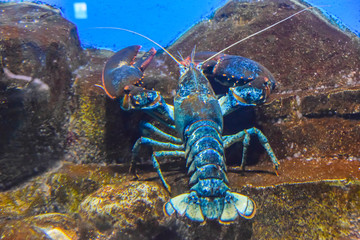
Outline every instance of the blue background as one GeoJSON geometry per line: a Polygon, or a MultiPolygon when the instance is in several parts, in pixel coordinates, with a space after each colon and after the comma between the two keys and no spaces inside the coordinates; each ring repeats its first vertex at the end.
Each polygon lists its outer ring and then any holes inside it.
{"type": "MultiPolygon", "coordinates": [[[[130,29],[146,35],[166,47],[184,32],[203,19],[210,18],[212,13],[218,8],[225,4],[228,0],[118,0],[44,0],[42,1],[61,9],[64,16],[77,25],[81,41],[84,47],[88,47],[105,48],[114,50],[118,50],[126,46],[136,44],[141,44],[145,49],[155,46],[147,41],[139,37],[123,31],[103,29],[95,29],[92,27],[120,27],[130,29]],[[87,6],[87,19],[79,19],[75,17],[74,8],[74,2],[85,2],[87,6]]],[[[315,5],[327,5],[320,8],[339,19],[351,30],[360,36],[360,0],[305,0],[315,5]]]]}

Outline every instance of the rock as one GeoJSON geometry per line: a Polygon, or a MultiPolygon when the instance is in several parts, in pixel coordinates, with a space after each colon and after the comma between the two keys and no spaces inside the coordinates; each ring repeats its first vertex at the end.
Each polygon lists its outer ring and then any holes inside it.
{"type": "MultiPolygon", "coordinates": [[[[305,238],[312,235],[321,238],[358,237],[360,209],[359,159],[349,158],[296,158],[283,161],[277,177],[273,171],[271,163],[249,166],[245,172],[229,167],[228,174],[231,190],[251,197],[257,204],[257,213],[252,220],[240,219],[233,224],[227,225],[218,224],[217,221],[208,221],[203,225],[190,221],[183,217],[177,216],[165,217],[162,206],[169,198],[156,172],[144,168],[138,170],[140,181],[131,181],[132,176],[128,174],[128,168],[116,165],[108,166],[99,166],[94,164],[78,165],[68,163],[53,172],[36,178],[26,186],[0,194],[0,234],[11,237],[10,232],[14,234],[38,234],[35,239],[41,239],[43,229],[51,229],[37,223],[38,216],[48,212],[46,219],[52,226],[61,220],[54,220],[51,214],[61,212],[67,215],[64,225],[68,231],[74,229],[82,236],[87,233],[85,239],[98,237],[102,239],[162,239],[170,236],[173,239],[207,239],[214,235],[221,239],[261,239],[265,236],[273,239],[294,238],[299,234],[305,238]],[[79,223],[75,228],[71,219],[79,223]],[[41,231],[31,232],[34,228],[41,231]]],[[[189,179],[185,170],[177,171],[172,170],[178,163],[161,164],[165,178],[172,188],[172,197],[189,191],[188,183],[189,179]]]]}
{"type": "Polygon", "coordinates": [[[168,197],[168,195],[164,188],[153,182],[139,182],[133,181],[118,185],[106,185],[84,199],[80,206],[80,213],[83,218],[88,220],[94,224],[101,231],[106,231],[110,233],[110,239],[142,239],[158,235],[164,227],[161,223],[164,217],[163,206],[168,197]]]}
{"type": "Polygon", "coordinates": [[[56,161],[60,159],[65,147],[69,107],[68,102],[72,80],[72,72],[83,64],[82,51],[78,37],[76,26],[66,20],[60,15],[59,11],[47,6],[27,3],[1,3],[0,8],[1,14],[0,19],[1,23],[0,30],[1,35],[0,44],[1,61],[0,78],[0,134],[0,189],[5,189],[35,174],[43,171],[56,161]]]}
{"type": "Polygon", "coordinates": [[[14,221],[8,223],[2,227],[2,239],[7,240],[20,240],[24,239],[35,240],[76,240],[80,239],[79,229],[78,224],[76,220],[67,215],[63,214],[53,213],[43,214],[27,218],[22,220],[14,221]]]}
{"type": "Polygon", "coordinates": [[[38,179],[36,177],[35,181],[17,189],[10,191],[0,192],[0,222],[5,220],[20,219],[18,218],[28,217],[47,212],[49,209],[49,205],[50,187],[38,179]]]}
{"type": "Polygon", "coordinates": [[[105,51],[86,50],[85,53],[87,63],[76,71],[75,80],[73,87],[74,94],[72,97],[72,104],[74,107],[70,117],[66,150],[67,153],[65,157],[68,160],[78,163],[101,162],[106,162],[106,147],[104,144],[106,137],[106,131],[105,127],[106,123],[106,98],[103,94],[101,88],[95,86],[95,84],[101,85],[101,71],[106,60],[113,52],[105,51]]]}
{"type": "Polygon", "coordinates": [[[100,166],[91,164],[87,165],[76,165],[68,163],[47,178],[46,182],[50,188],[51,194],[51,206],[57,211],[71,213],[77,213],[80,204],[86,196],[94,192],[104,185],[111,184],[119,184],[130,180],[132,176],[127,176],[128,167],[116,166],[100,166]]]}
{"type": "Polygon", "coordinates": [[[332,181],[310,182],[303,184],[293,184],[279,185],[272,187],[254,189],[250,192],[261,206],[258,210],[256,218],[253,225],[253,234],[250,239],[293,239],[297,238],[304,239],[356,239],[360,237],[359,229],[360,225],[359,217],[360,215],[360,186],[358,181],[346,180],[332,181]]]}
{"type": "Polygon", "coordinates": [[[10,220],[28,217],[40,214],[51,212],[71,213],[72,214],[77,213],[79,205],[87,195],[92,193],[102,186],[108,184],[119,184],[130,180],[133,176],[127,176],[128,167],[116,166],[80,165],[75,165],[71,163],[66,163],[57,169],[32,179],[22,186],[12,190],[0,192],[0,222],[3,220],[10,220]]]}

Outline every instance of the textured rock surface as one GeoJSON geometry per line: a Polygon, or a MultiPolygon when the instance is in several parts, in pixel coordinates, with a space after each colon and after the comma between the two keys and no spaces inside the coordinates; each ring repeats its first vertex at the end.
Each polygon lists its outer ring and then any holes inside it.
{"type": "Polygon", "coordinates": [[[78,210],[78,206],[87,195],[95,191],[104,184],[119,184],[128,181],[133,178],[125,174],[129,168],[118,166],[104,167],[96,165],[75,165],[68,163],[64,163],[60,168],[33,179],[28,183],[23,186],[13,190],[5,191],[0,193],[0,220],[6,220],[34,216],[32,215],[50,212],[59,212],[76,213],[78,210]]]}
{"type": "MultiPolygon", "coordinates": [[[[194,223],[184,218],[175,216],[165,217],[162,211],[162,206],[169,197],[156,173],[145,168],[139,170],[140,181],[134,181],[127,172],[128,168],[120,165],[104,166],[92,165],[76,165],[68,163],[50,173],[35,178],[22,187],[0,194],[0,233],[7,237],[20,236],[31,234],[41,240],[44,232],[51,229],[68,234],[74,234],[81,239],[97,238],[102,239],[169,239],[207,239],[216,236],[215,239],[275,239],[310,238],[314,236],[318,239],[355,239],[360,237],[360,179],[359,172],[360,162],[356,159],[324,159],[296,159],[284,162],[279,172],[279,177],[274,174],[270,164],[261,164],[251,167],[244,173],[230,167],[228,176],[231,188],[235,191],[250,196],[257,203],[257,213],[252,220],[239,219],[235,224],[223,225],[210,221],[205,224],[194,223]],[[60,212],[65,214],[50,214],[60,212]]],[[[188,191],[188,178],[185,171],[170,171],[169,167],[180,166],[175,163],[163,167],[165,177],[173,189],[171,197],[188,191]]]]}
{"type": "Polygon", "coordinates": [[[106,97],[102,94],[102,90],[94,84],[101,84],[101,73],[104,63],[109,56],[109,52],[107,51],[85,50],[85,56],[87,60],[87,64],[83,66],[76,71],[75,80],[73,86],[74,94],[72,97],[72,104],[74,107],[70,118],[68,132],[68,138],[66,152],[66,159],[72,161],[80,163],[95,162],[106,162],[106,149],[104,143],[106,136],[105,130],[106,120],[106,97]]]}
{"type": "Polygon", "coordinates": [[[0,4],[0,34],[0,104],[0,185],[0,189],[9,187],[29,176],[44,170],[55,161],[60,159],[65,146],[69,106],[67,101],[70,95],[70,89],[72,81],[72,72],[82,64],[82,51],[75,26],[63,18],[57,10],[41,5],[22,3],[24,4],[0,4]],[[5,74],[6,69],[15,75],[30,76],[34,80],[30,83],[12,78],[5,74]]]}
{"type": "MultiPolygon", "coordinates": [[[[9,176],[24,176],[40,170],[33,166],[47,166],[39,155],[57,152],[51,149],[34,148],[38,134],[44,132],[42,142],[62,151],[66,140],[65,160],[84,164],[65,163],[17,188],[0,193],[0,235],[10,239],[22,239],[26,235],[38,239],[49,239],[48,231],[75,239],[304,239],[360,239],[360,165],[359,92],[360,80],[359,72],[360,60],[359,41],[333,28],[311,12],[306,12],[229,50],[230,54],[241,55],[256,60],[273,72],[279,84],[274,94],[266,105],[244,110],[225,118],[225,134],[237,132],[243,127],[259,126],[268,137],[280,161],[279,177],[275,175],[271,163],[255,139],[252,143],[246,172],[241,172],[237,167],[241,157],[241,143],[227,150],[229,183],[232,190],[250,196],[257,203],[257,213],[252,220],[239,219],[235,224],[223,225],[210,221],[203,225],[175,216],[167,218],[162,213],[162,205],[169,198],[151,164],[139,165],[139,180],[135,181],[128,173],[128,166],[124,164],[103,166],[98,163],[129,162],[132,145],[139,135],[138,122],[149,119],[145,114],[121,111],[115,101],[109,100],[95,84],[101,84],[101,70],[105,60],[112,54],[106,51],[88,50],[80,52],[74,26],[52,11],[33,4],[25,9],[13,5],[26,19],[0,26],[2,33],[0,44],[2,66],[17,74],[35,76],[51,87],[48,95],[34,94],[32,86],[25,87],[21,81],[13,81],[0,71],[1,121],[0,130],[7,130],[0,137],[1,178],[9,185],[9,176]],[[61,24],[68,26],[60,36],[66,36],[59,44],[55,55],[42,55],[49,43],[61,24]],[[50,19],[53,21],[47,38],[36,35],[40,32],[26,30],[50,19]],[[73,92],[69,113],[58,105],[66,100],[69,92],[73,92]],[[57,127],[52,128],[57,137],[40,130],[45,123],[57,127]],[[39,154],[36,161],[23,158],[28,149],[39,154]],[[27,38],[35,43],[28,45],[16,45],[17,37],[27,38]],[[20,152],[11,162],[5,162],[5,152],[20,152]],[[87,58],[87,64],[78,69],[82,53],[87,58]],[[22,143],[19,136],[25,136],[26,127],[32,128],[22,143]],[[24,119],[37,119],[35,123],[22,124],[24,119]],[[72,75],[74,79],[73,91],[69,91],[72,75]],[[9,116],[15,121],[6,121],[9,116]],[[45,69],[51,69],[52,75],[45,69]]],[[[216,51],[299,10],[299,6],[287,0],[248,2],[232,1],[215,13],[214,18],[196,25],[170,48],[171,52],[181,51],[183,55],[189,54],[196,43],[198,51],[216,51]]],[[[158,90],[171,103],[178,76],[178,69],[169,57],[159,54],[147,70],[146,88],[158,90]]],[[[183,161],[165,162],[160,163],[165,177],[172,188],[172,197],[188,191],[188,178],[183,161]]],[[[144,160],[150,160],[150,151],[144,150],[141,156],[144,160]]],[[[225,89],[215,85],[220,94],[225,89]]]]}
{"type": "Polygon", "coordinates": [[[84,199],[80,206],[80,213],[83,218],[88,220],[94,224],[101,232],[109,232],[111,238],[116,239],[130,238],[135,239],[142,239],[151,236],[157,235],[166,229],[161,220],[164,220],[163,206],[169,196],[166,190],[159,184],[155,182],[139,182],[135,181],[117,185],[106,185],[84,199]]]}
{"type": "Polygon", "coordinates": [[[24,239],[33,240],[77,240],[81,237],[85,237],[87,235],[79,233],[79,228],[76,220],[64,214],[53,213],[47,214],[37,215],[33,217],[26,218],[22,220],[12,221],[8,223],[1,228],[2,233],[1,238],[5,240],[20,240],[24,239]]]}
{"type": "Polygon", "coordinates": [[[359,182],[345,180],[343,181],[332,181],[310,182],[303,184],[293,184],[279,185],[274,187],[258,188],[254,191],[250,191],[254,197],[262,205],[254,222],[252,239],[292,239],[296,238],[305,239],[358,239],[360,235],[359,229],[360,225],[359,217],[360,213],[359,209],[360,205],[360,187],[359,182]]]}

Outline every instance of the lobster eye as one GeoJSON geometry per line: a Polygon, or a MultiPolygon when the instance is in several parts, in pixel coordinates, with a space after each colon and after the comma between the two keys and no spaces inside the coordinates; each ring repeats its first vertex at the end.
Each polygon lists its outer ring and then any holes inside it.
{"type": "Polygon", "coordinates": [[[179,66],[180,70],[180,74],[182,75],[186,73],[188,70],[188,66],[184,64],[185,65],[181,64],[179,66]]]}
{"type": "Polygon", "coordinates": [[[132,89],[128,86],[125,86],[124,88],[124,92],[125,94],[129,94],[131,90],[132,89]]]}

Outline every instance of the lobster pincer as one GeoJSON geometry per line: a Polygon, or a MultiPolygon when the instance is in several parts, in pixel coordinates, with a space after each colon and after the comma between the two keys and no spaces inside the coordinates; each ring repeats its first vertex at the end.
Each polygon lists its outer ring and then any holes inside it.
{"type": "Polygon", "coordinates": [[[222,113],[224,116],[240,108],[240,107],[253,106],[264,103],[267,99],[272,91],[274,87],[274,82],[270,81],[268,77],[258,78],[242,86],[237,86],[229,88],[228,94],[220,98],[219,101],[222,111],[222,113]]]}
{"type": "Polygon", "coordinates": [[[103,69],[102,78],[102,87],[108,96],[113,99],[117,99],[120,103],[120,107],[124,110],[130,110],[141,109],[160,120],[170,124],[173,122],[173,111],[172,106],[166,104],[160,93],[154,90],[148,90],[143,87],[144,71],[146,69],[156,53],[156,49],[152,48],[137,60],[137,56],[141,46],[135,44],[134,46],[130,46],[123,49],[114,54],[106,63],[103,69]]]}
{"type": "Polygon", "coordinates": [[[149,64],[156,52],[154,48],[150,49],[141,59],[135,62],[135,59],[141,47],[138,45],[134,45],[123,49],[114,54],[106,63],[103,69],[102,80],[103,86],[106,93],[111,99],[122,97],[131,94],[133,90],[140,88],[142,84],[143,72],[149,64]]]}
{"type": "Polygon", "coordinates": [[[270,71],[263,66],[259,63],[250,59],[240,56],[223,54],[223,53],[217,55],[216,52],[200,52],[195,54],[195,61],[198,62],[206,60],[202,66],[202,70],[206,77],[210,80],[214,80],[221,84],[221,85],[231,87],[244,85],[257,79],[267,79],[272,91],[275,87],[275,80],[270,71]],[[215,57],[211,58],[211,57],[215,55],[215,57]],[[210,58],[210,61],[206,59],[210,58]]]}

